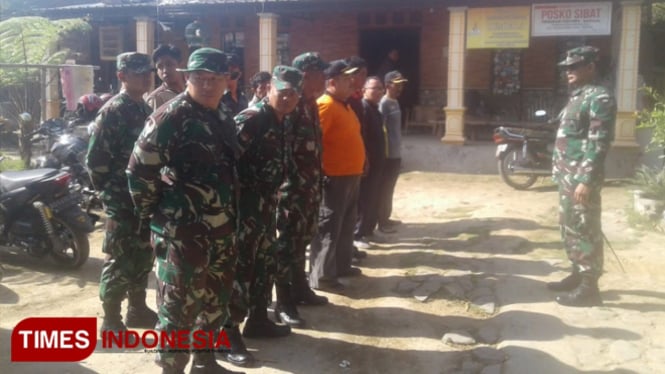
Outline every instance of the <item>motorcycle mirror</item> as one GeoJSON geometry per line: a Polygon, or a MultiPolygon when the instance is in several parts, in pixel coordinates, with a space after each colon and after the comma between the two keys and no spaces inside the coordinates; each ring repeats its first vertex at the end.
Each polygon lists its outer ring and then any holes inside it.
{"type": "Polygon", "coordinates": [[[19,120],[24,123],[28,123],[32,121],[32,118],[30,114],[26,112],[22,112],[24,113],[19,114],[19,120]]]}
{"type": "Polygon", "coordinates": [[[534,113],[536,117],[542,117],[546,116],[547,112],[546,111],[541,109],[542,110],[538,110],[534,113]]]}

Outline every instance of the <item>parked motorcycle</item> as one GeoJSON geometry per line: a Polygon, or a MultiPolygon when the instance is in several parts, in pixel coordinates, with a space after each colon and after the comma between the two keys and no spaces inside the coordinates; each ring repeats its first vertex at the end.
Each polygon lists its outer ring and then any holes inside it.
{"type": "MultiPolygon", "coordinates": [[[[80,196],[70,188],[71,174],[57,169],[44,168],[24,171],[8,171],[0,173],[0,248],[12,252],[25,252],[40,259],[49,255],[59,264],[68,269],[76,269],[83,265],[89,257],[89,246],[88,233],[94,230],[88,216],[79,207],[80,196]]],[[[0,155],[0,162],[4,159],[0,155]]]]}
{"type": "Polygon", "coordinates": [[[82,197],[81,207],[96,222],[100,217],[91,211],[102,210],[102,203],[93,186],[87,169],[84,165],[88,146],[88,139],[86,135],[88,130],[86,126],[75,126],[71,123],[66,123],[60,119],[50,119],[41,124],[30,136],[32,144],[44,143],[48,152],[34,159],[31,166],[35,168],[48,168],[61,169],[68,172],[72,175],[73,188],[78,189],[82,197]]]}
{"type": "Polygon", "coordinates": [[[497,145],[496,156],[498,163],[498,170],[503,182],[517,190],[526,190],[536,182],[537,178],[552,175],[552,159],[553,147],[556,134],[556,127],[545,120],[546,111],[536,111],[536,117],[541,123],[536,126],[519,128],[502,126],[494,130],[493,139],[497,145]]]}

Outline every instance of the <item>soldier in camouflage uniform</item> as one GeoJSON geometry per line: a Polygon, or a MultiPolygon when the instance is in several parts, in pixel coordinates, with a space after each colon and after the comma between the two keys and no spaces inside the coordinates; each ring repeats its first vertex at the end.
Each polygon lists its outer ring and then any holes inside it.
{"type": "Polygon", "coordinates": [[[238,128],[237,136],[241,151],[238,167],[241,190],[240,194],[238,240],[239,256],[234,294],[231,304],[231,316],[233,323],[225,326],[233,350],[224,357],[235,364],[247,364],[251,359],[244,346],[237,327],[249,312],[242,336],[253,338],[266,337],[281,337],[290,334],[290,327],[276,324],[267,318],[267,310],[276,270],[275,235],[275,216],[278,189],[283,183],[290,156],[290,130],[287,115],[295,109],[301,91],[302,75],[300,71],[291,67],[279,65],[273,69],[270,91],[265,99],[238,114],[235,118],[238,128]]]}
{"type": "MultiPolygon", "coordinates": [[[[127,170],[130,191],[142,224],[151,229],[157,262],[156,272],[158,283],[158,331],[192,330],[195,323],[200,330],[213,332],[220,328],[227,313],[237,258],[235,243],[236,217],[235,157],[238,150],[233,119],[219,105],[227,80],[226,56],[219,50],[211,48],[199,48],[191,54],[185,71],[188,84],[186,90],[168,103],[160,107],[149,119],[135,146],[127,170]]],[[[166,350],[158,352],[156,363],[163,368],[163,373],[181,373],[189,360],[189,352],[166,350]]],[[[217,364],[211,346],[209,350],[195,351],[191,373],[230,373],[217,364]]]]}
{"type": "Polygon", "coordinates": [[[318,118],[318,107],[315,100],[325,91],[325,76],[324,71],[328,66],[316,52],[307,52],[296,57],[293,62],[293,66],[303,72],[303,91],[296,110],[292,115],[293,121],[292,164],[288,167],[286,180],[280,189],[277,217],[277,227],[279,234],[277,241],[278,270],[276,276],[276,284],[277,302],[275,308],[275,314],[282,322],[294,326],[304,325],[304,321],[299,315],[296,305],[300,303],[312,305],[325,305],[328,301],[326,297],[316,295],[309,286],[305,270],[306,260],[306,247],[311,241],[318,227],[318,213],[321,197],[321,130],[318,118]]]}
{"type": "Polygon", "coordinates": [[[553,157],[553,176],[559,187],[559,205],[562,240],[569,259],[572,263],[572,273],[561,281],[548,283],[548,288],[555,291],[571,291],[556,298],[557,303],[568,306],[584,307],[602,304],[598,287],[598,280],[602,273],[603,263],[603,240],[601,228],[601,190],[604,178],[604,161],[613,136],[616,111],[615,101],[607,89],[594,83],[596,77],[598,48],[586,46],[572,49],[567,52],[567,58],[558,64],[565,67],[569,85],[572,89],[568,103],[559,116],[560,123],[556,139],[553,157]]]}
{"type": "Polygon", "coordinates": [[[142,98],[144,93],[150,89],[152,69],[149,55],[132,52],[126,52],[117,57],[117,76],[122,85],[121,92],[112,98],[101,108],[96,120],[89,144],[87,163],[93,185],[100,192],[106,215],[106,233],[102,249],[106,256],[100,279],[100,297],[104,311],[104,317],[101,330],[125,330],[125,326],[151,328],[155,325],[157,318],[156,314],[146,306],[145,301],[148,275],[152,268],[154,259],[149,240],[149,231],[139,229],[139,219],[135,216],[125,173],[126,167],[135,142],[138,137],[151,110],[142,98]],[[129,305],[124,325],[120,314],[121,302],[127,294],[129,305]]]}

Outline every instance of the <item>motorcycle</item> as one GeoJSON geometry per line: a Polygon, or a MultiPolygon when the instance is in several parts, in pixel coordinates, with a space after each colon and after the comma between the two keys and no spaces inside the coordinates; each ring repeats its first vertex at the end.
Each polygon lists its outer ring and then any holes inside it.
{"type": "MultiPolygon", "coordinates": [[[[537,178],[552,175],[552,161],[553,147],[556,134],[556,127],[546,121],[536,126],[524,127],[519,128],[502,126],[494,130],[493,139],[497,146],[496,153],[499,174],[504,182],[511,187],[518,190],[526,190],[536,182],[537,178]]],[[[545,119],[546,111],[536,111],[536,117],[541,123],[545,119]]]]}
{"type": "MultiPolygon", "coordinates": [[[[89,258],[89,244],[88,235],[94,228],[89,218],[79,207],[80,195],[70,189],[71,174],[57,169],[45,168],[20,171],[7,171],[0,173],[0,249],[12,252],[24,252],[39,258],[49,255],[59,264],[68,269],[80,268],[89,258]]],[[[5,158],[0,155],[0,162],[5,158]]]]}
{"type": "Polygon", "coordinates": [[[50,119],[41,124],[38,129],[29,135],[33,144],[44,143],[48,152],[36,158],[31,166],[35,168],[48,168],[61,169],[68,172],[72,175],[73,188],[78,189],[82,197],[81,205],[83,209],[95,223],[101,217],[91,212],[102,210],[102,203],[93,186],[87,169],[84,165],[88,146],[87,133],[87,126],[80,131],[81,126],[77,126],[75,121],[66,124],[62,119],[50,119]]]}

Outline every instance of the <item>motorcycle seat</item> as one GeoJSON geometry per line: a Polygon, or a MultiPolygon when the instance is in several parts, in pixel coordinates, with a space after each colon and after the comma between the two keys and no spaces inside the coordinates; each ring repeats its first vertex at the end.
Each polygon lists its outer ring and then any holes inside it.
{"type": "Polygon", "coordinates": [[[19,171],[8,171],[0,173],[0,192],[5,193],[22,187],[32,182],[58,174],[60,170],[44,168],[45,169],[39,169],[19,171]]]}

